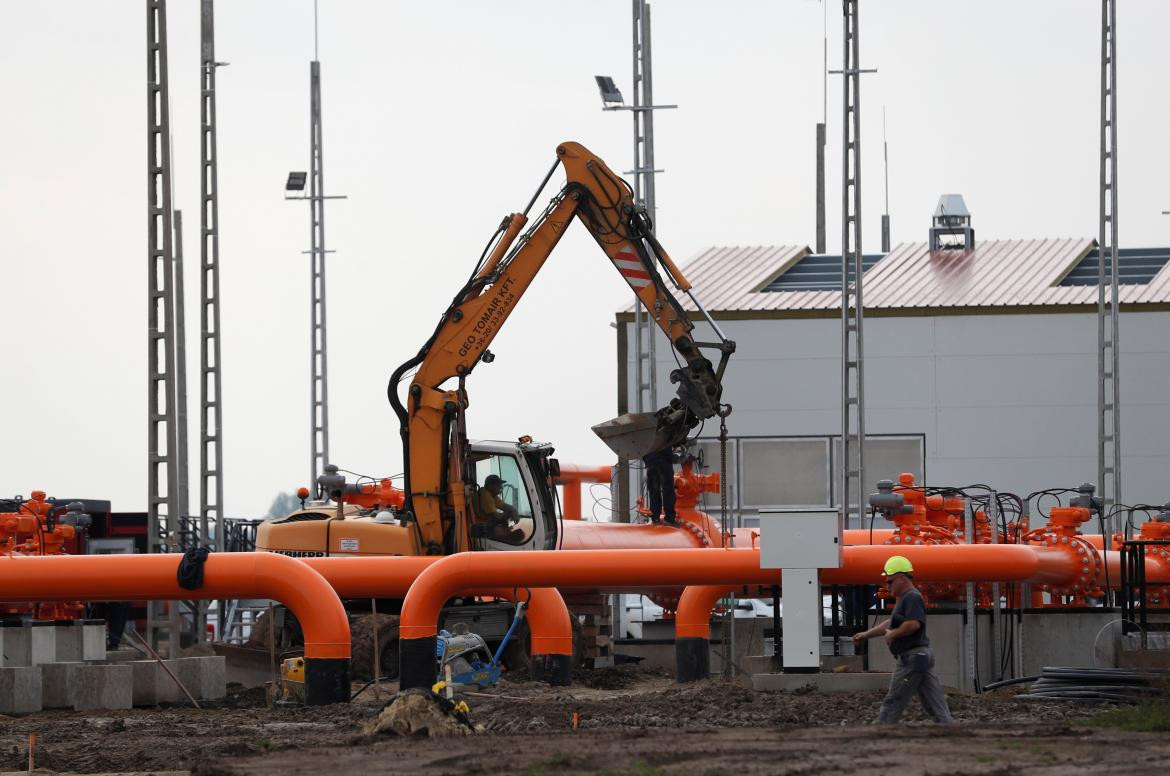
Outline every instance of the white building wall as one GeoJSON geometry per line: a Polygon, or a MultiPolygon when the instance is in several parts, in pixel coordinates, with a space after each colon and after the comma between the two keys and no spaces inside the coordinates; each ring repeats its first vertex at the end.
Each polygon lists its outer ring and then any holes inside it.
{"type": "MultiPolygon", "coordinates": [[[[926,477],[932,485],[983,483],[1018,494],[1097,480],[1097,408],[1096,315],[1091,313],[950,316],[868,317],[865,322],[866,428],[868,434],[925,434],[926,477]]],[[[724,400],[734,406],[728,429],[732,436],[774,436],[836,434],[840,431],[840,324],[838,319],[760,319],[719,322],[725,333],[739,344],[725,378],[724,400]]],[[[1125,313],[1120,322],[1123,473],[1123,500],[1128,503],[1167,503],[1170,492],[1170,312],[1125,313]]],[[[676,366],[666,339],[658,335],[658,396],[660,405],[674,395],[668,374],[676,366]]],[[[629,407],[634,405],[632,324],[627,324],[629,407]]],[[[866,471],[870,485],[897,472],[866,471]]],[[[709,328],[699,324],[698,339],[707,339],[709,328]]],[[[714,436],[718,429],[710,424],[703,436],[714,436]]]]}

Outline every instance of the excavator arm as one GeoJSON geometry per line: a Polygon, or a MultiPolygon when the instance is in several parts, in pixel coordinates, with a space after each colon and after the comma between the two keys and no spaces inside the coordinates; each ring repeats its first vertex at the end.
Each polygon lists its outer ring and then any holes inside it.
{"type": "Polygon", "coordinates": [[[557,147],[557,158],[528,209],[560,165],[568,181],[526,232],[526,214],[513,214],[504,219],[472,275],[455,296],[430,338],[415,356],[393,372],[387,393],[399,419],[403,441],[406,500],[404,510],[416,524],[420,552],[442,554],[462,548],[452,528],[468,517],[465,411],[468,404],[464,381],[480,361],[491,361],[490,345],[575,216],[586,227],[678,353],[681,367],[672,372],[671,381],[678,384],[678,396],[655,413],[622,417],[593,428],[620,455],[633,458],[683,441],[689,429],[720,412],[721,381],[729,357],[736,347],[703,310],[719,341],[714,343],[695,342],[690,318],[662,276],[666,274],[677,291],[687,294],[701,311],[690,285],[653,234],[644,210],[634,203],[631,188],[598,158],[578,143],[566,142],[557,147]],[[403,406],[397,385],[416,367],[403,406]],[[717,368],[701,353],[701,348],[715,348],[721,353],[717,368]]]}

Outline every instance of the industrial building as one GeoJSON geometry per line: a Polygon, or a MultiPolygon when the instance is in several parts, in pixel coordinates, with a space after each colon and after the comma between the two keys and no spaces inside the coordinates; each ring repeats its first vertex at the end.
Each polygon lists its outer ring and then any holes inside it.
{"type": "MultiPolygon", "coordinates": [[[[965,245],[929,249],[946,236],[923,220],[924,241],[898,244],[889,253],[865,255],[866,377],[866,491],[904,471],[934,485],[986,483],[1000,490],[1018,493],[1095,481],[1097,474],[1097,242],[1089,238],[1047,238],[976,241],[967,216],[965,245]]],[[[840,451],[841,339],[840,256],[815,255],[806,245],[711,247],[688,260],[682,268],[727,336],[738,342],[739,352],[728,372],[725,391],[735,404],[729,421],[729,507],[751,526],[760,509],[800,510],[835,505],[840,451]]],[[[1123,464],[1125,503],[1163,503],[1166,471],[1170,470],[1170,402],[1164,388],[1170,378],[1170,248],[1122,249],[1119,254],[1123,464]]],[[[619,401],[633,408],[636,370],[632,310],[618,312],[619,401]]],[[[670,395],[670,352],[664,345],[657,350],[658,396],[670,395]]],[[[717,429],[709,425],[702,433],[708,469],[718,469],[717,429]]],[[[705,509],[719,511],[718,499],[708,499],[705,509]]],[[[699,323],[699,340],[710,330],[699,323]]]]}

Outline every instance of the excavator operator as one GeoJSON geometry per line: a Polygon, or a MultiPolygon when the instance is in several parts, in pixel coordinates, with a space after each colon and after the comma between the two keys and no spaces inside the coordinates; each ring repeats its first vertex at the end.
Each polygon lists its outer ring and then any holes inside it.
{"type": "Polygon", "coordinates": [[[524,532],[513,528],[512,524],[519,517],[516,509],[502,498],[503,481],[497,474],[491,474],[485,478],[483,486],[479,491],[478,501],[479,511],[483,519],[488,522],[492,538],[503,541],[518,542],[524,538],[524,532]]]}

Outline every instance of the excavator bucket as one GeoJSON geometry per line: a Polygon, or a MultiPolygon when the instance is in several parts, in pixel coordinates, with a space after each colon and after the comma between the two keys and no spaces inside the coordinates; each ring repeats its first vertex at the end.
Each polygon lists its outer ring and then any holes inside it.
{"type": "Polygon", "coordinates": [[[686,428],[682,426],[660,426],[657,413],[627,413],[591,427],[594,432],[617,456],[632,459],[638,459],[653,452],[681,443],[686,438],[686,428]]]}

